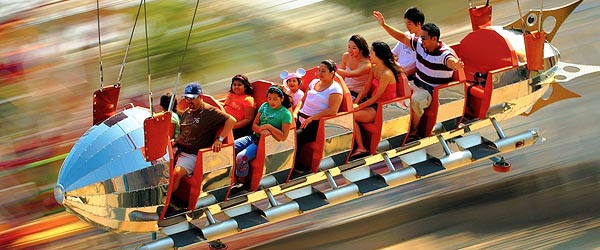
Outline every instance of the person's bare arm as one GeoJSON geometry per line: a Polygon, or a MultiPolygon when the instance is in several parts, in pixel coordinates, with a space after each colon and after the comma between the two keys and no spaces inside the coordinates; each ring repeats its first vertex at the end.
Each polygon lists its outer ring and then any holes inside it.
{"type": "Polygon", "coordinates": [[[306,119],[301,125],[301,128],[305,128],[309,123],[313,121],[318,120],[323,117],[330,116],[337,114],[337,112],[342,101],[342,94],[335,93],[329,95],[329,104],[327,109],[306,119]]]}
{"type": "Polygon", "coordinates": [[[287,139],[291,125],[290,123],[283,123],[282,126],[281,130],[275,127],[270,124],[267,124],[260,126],[265,129],[262,131],[268,131],[267,135],[268,134],[270,134],[278,141],[283,141],[287,139]]]}
{"type": "Polygon", "coordinates": [[[255,111],[253,107],[248,107],[250,108],[244,108],[244,118],[236,122],[235,126],[234,124],[234,129],[241,128],[248,126],[252,121],[252,119],[254,116],[255,111]]]}
{"type": "MultiPolygon", "coordinates": [[[[372,85],[373,73],[374,72],[370,72],[369,77],[362,90],[358,95],[354,101],[353,103],[356,104],[360,104],[359,103],[364,97],[366,97],[372,85]]],[[[357,106],[355,105],[355,111],[357,106]]],[[[375,67],[377,67],[376,65],[375,67]]]]}
{"type": "Polygon", "coordinates": [[[364,102],[359,104],[355,109],[355,110],[359,110],[372,105],[373,104],[383,95],[389,84],[396,84],[395,78],[392,72],[390,71],[386,71],[382,76],[380,80],[380,83],[375,91],[374,95],[364,102]]]}
{"type": "Polygon", "coordinates": [[[356,77],[364,75],[370,73],[372,67],[370,62],[367,61],[362,63],[356,69],[352,70],[346,71],[344,67],[338,70],[339,75],[343,77],[356,77]]]}
{"type": "Polygon", "coordinates": [[[260,120],[260,117],[261,113],[259,112],[258,111],[254,119],[252,126],[252,131],[256,133],[260,133],[261,132],[259,124],[260,120]]]}
{"type": "Polygon", "coordinates": [[[294,121],[297,120],[299,111],[303,104],[303,102],[305,98],[306,94],[305,94],[302,99],[303,100],[299,101],[293,110],[292,115],[294,121]]]}
{"type": "Polygon", "coordinates": [[[464,68],[464,62],[458,58],[453,56],[450,57],[446,59],[446,65],[450,68],[454,70],[459,70],[464,68]]]}
{"type": "MultiPolygon", "coordinates": [[[[229,117],[225,122],[223,129],[219,135],[217,136],[224,138],[231,132],[236,122],[236,119],[232,117],[234,116],[229,115],[229,117]]],[[[213,153],[214,152],[219,152],[221,149],[222,143],[220,140],[216,139],[212,146],[213,153]]]]}
{"type": "Polygon", "coordinates": [[[397,29],[387,24],[382,13],[378,11],[373,11],[373,15],[377,20],[377,21],[381,27],[382,26],[387,33],[394,38],[408,47],[411,48],[410,39],[411,38],[404,33],[397,29]]]}

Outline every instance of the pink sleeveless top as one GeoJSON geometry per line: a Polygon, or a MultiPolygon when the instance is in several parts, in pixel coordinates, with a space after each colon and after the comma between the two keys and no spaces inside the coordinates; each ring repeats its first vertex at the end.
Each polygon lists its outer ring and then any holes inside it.
{"type": "MultiPolygon", "coordinates": [[[[378,103],[387,101],[396,98],[396,88],[397,84],[388,84],[383,94],[376,102],[378,103]]],[[[371,96],[375,95],[377,89],[379,85],[380,84],[378,79],[373,79],[372,82],[371,92],[370,94],[371,96]]]]}

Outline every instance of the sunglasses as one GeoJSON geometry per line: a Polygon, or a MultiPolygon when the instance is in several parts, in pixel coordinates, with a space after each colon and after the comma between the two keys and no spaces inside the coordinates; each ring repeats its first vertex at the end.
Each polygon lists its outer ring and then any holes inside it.
{"type": "Polygon", "coordinates": [[[190,97],[186,96],[184,98],[187,100],[193,101],[194,100],[199,96],[194,97],[190,97]]]}

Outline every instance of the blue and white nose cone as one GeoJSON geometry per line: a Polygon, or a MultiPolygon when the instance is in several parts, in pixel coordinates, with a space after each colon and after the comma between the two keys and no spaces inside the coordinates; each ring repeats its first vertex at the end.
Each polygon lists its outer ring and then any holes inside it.
{"type": "Polygon", "coordinates": [[[157,221],[132,221],[129,216],[131,212],[136,211],[151,213],[156,213],[158,206],[164,203],[168,183],[169,161],[168,154],[155,161],[149,162],[145,161],[142,150],[144,142],[143,120],[150,116],[150,110],[136,107],[120,112],[98,125],[91,127],[79,140],[74,146],[62,165],[54,192],[56,200],[70,212],[82,219],[104,229],[113,231],[142,232],[150,232],[158,230],[157,221]]]}

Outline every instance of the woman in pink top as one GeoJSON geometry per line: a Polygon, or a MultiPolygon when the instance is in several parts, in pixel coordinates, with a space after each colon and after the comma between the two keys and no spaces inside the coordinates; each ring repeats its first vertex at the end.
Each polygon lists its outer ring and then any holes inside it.
{"type": "Polygon", "coordinates": [[[230,88],[230,90],[224,103],[224,107],[225,111],[237,120],[233,130],[234,138],[239,138],[248,135],[252,133],[251,127],[255,112],[255,104],[253,96],[252,98],[253,91],[247,76],[238,74],[232,78],[232,82],[230,88]]]}
{"type": "Polygon", "coordinates": [[[373,65],[369,79],[365,87],[355,100],[354,107],[354,129],[356,145],[356,149],[350,157],[354,157],[368,152],[363,143],[362,136],[359,125],[359,123],[366,123],[373,122],[376,114],[377,103],[382,102],[396,98],[396,88],[399,81],[398,76],[402,71],[400,67],[396,64],[394,57],[389,47],[385,42],[377,41],[372,44],[370,51],[370,60],[373,65]],[[369,97],[364,102],[358,103],[362,99],[367,96],[367,92],[369,97]]]}
{"type": "Polygon", "coordinates": [[[369,77],[371,69],[371,64],[369,60],[369,48],[367,42],[362,36],[355,34],[350,37],[347,47],[347,51],[343,55],[339,70],[337,71],[340,76],[344,77],[344,80],[354,100],[365,86],[369,77]]]}

